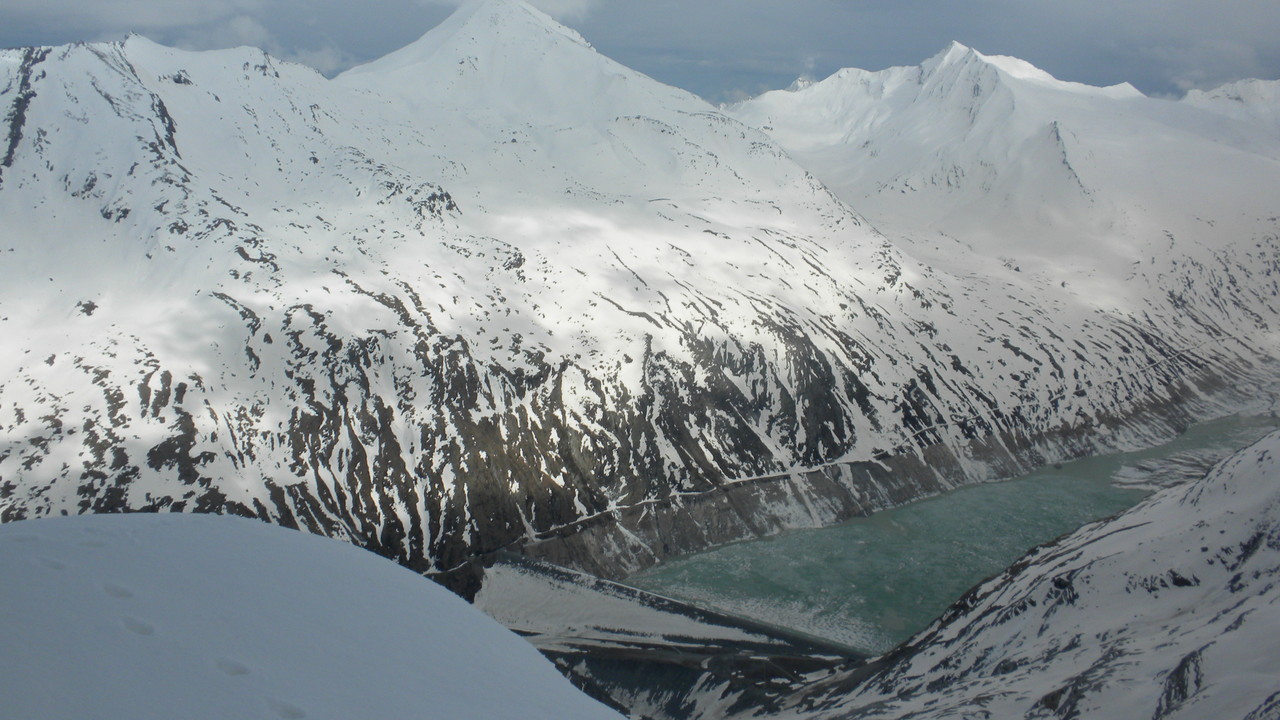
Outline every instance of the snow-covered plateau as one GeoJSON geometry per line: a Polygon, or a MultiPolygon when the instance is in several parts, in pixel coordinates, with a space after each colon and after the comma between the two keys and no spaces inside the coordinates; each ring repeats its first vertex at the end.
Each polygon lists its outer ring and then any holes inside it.
{"type": "Polygon", "coordinates": [[[615,713],[577,691],[532,646],[450,592],[399,566],[347,544],[240,518],[184,514],[128,514],[30,520],[0,525],[0,717],[13,720],[48,720],[92,718],[172,719],[433,718],[448,720],[467,718],[619,718],[615,713]]]}
{"type": "Polygon", "coordinates": [[[823,82],[720,109],[604,58],[579,36],[519,0],[472,0],[412,45],[332,79],[249,48],[198,53],[166,48],[134,35],[126,41],[0,51],[0,522],[64,514],[147,511],[241,515],[348,541],[426,575],[512,619],[529,620],[514,596],[531,576],[484,570],[512,553],[615,580],[675,554],[791,528],[821,526],[968,483],[1008,477],[1052,461],[1166,440],[1194,421],[1272,402],[1280,308],[1280,156],[1274,83],[1244,82],[1175,102],[1059,81],[1025,63],[954,46],[917,68],[841,72],[823,82]]]}

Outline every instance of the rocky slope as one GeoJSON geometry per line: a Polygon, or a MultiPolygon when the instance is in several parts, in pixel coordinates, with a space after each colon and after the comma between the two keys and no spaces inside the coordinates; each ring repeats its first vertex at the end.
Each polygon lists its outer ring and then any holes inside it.
{"type": "Polygon", "coordinates": [[[1164,490],[1126,513],[1090,526],[1035,551],[998,576],[974,589],[931,627],[872,665],[834,676],[800,693],[779,717],[936,718],[1006,717],[1045,718],[1274,718],[1280,714],[1280,653],[1274,641],[1280,622],[1280,435],[1275,434],[1222,463],[1201,480],[1164,490]]]}
{"type": "MultiPolygon", "coordinates": [[[[249,49],[190,54],[144,41],[0,51],[0,258],[0,379],[0,521],[64,513],[161,510],[241,514],[353,541],[469,593],[477,588],[475,565],[503,547],[617,577],[667,554],[788,527],[826,523],[954,485],[1013,473],[1031,464],[1170,434],[1192,418],[1220,411],[1270,377],[1278,262],[1274,217],[1241,235],[1193,234],[1120,283],[1126,302],[1108,302],[1052,279],[939,252],[926,261],[875,230],[790,159],[768,136],[601,56],[574,33],[518,1],[474,1],[413,45],[333,80],[249,49]]],[[[1065,139],[1041,138],[1050,155],[1065,139]]]]}

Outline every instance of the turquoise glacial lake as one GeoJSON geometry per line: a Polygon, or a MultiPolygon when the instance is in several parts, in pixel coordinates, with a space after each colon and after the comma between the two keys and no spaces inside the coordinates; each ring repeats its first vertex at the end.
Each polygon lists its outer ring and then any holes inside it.
{"type": "Polygon", "coordinates": [[[1276,419],[1264,415],[1230,417],[1198,425],[1168,444],[1147,450],[1088,458],[1045,469],[1011,480],[972,486],[827,528],[793,531],[765,539],[746,541],[671,560],[627,579],[624,583],[666,596],[814,636],[868,654],[882,654],[924,628],[974,585],[1006,568],[1033,547],[1133,506],[1169,477],[1198,475],[1208,462],[1246,446],[1280,426],[1276,419]]]}

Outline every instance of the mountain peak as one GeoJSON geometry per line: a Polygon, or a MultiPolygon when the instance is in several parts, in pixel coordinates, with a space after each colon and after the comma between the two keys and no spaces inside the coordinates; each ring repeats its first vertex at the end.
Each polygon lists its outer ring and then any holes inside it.
{"type": "Polygon", "coordinates": [[[1280,109],[1280,80],[1266,80],[1250,78],[1227,83],[1208,90],[1193,89],[1187,92],[1185,99],[1194,102],[1212,101],[1216,100],[1233,103],[1244,106],[1267,105],[1280,109]]]}
{"type": "Polygon", "coordinates": [[[468,0],[443,22],[412,43],[381,58],[351,69],[344,75],[380,74],[391,73],[432,62],[439,57],[458,59],[522,50],[526,52],[543,53],[550,45],[563,44],[590,49],[590,45],[578,34],[522,0],[468,0]]]}
{"type": "Polygon", "coordinates": [[[806,74],[798,77],[793,82],[786,90],[788,92],[797,92],[811,87],[818,82],[811,76],[806,74]]]}
{"type": "Polygon", "coordinates": [[[941,51],[920,65],[928,74],[946,67],[983,59],[982,55],[971,48],[953,40],[941,51]]]}
{"type": "Polygon", "coordinates": [[[576,44],[590,46],[579,34],[523,0],[467,0],[450,19],[458,28],[488,34],[525,33],[536,30],[551,33],[576,44]]]}
{"type": "Polygon", "coordinates": [[[1042,86],[1050,86],[1058,90],[1120,98],[1141,96],[1140,92],[1127,83],[1102,88],[1076,82],[1060,80],[1048,72],[1025,60],[1016,57],[1003,55],[987,55],[954,41],[940,52],[921,64],[922,78],[941,76],[953,68],[989,68],[999,73],[993,78],[1001,82],[1010,79],[1025,81],[1042,86]]]}
{"type": "Polygon", "coordinates": [[[1051,81],[1055,80],[1052,76],[1028,62],[1012,56],[987,55],[953,40],[947,47],[921,64],[924,77],[940,74],[950,68],[964,68],[987,67],[998,69],[1005,74],[1016,78],[1046,80],[1051,81]]]}
{"type": "Polygon", "coordinates": [[[521,0],[472,0],[415,42],[380,59],[352,69],[336,78],[339,83],[371,90],[381,95],[408,98],[423,112],[440,113],[442,108],[465,109],[470,119],[485,116],[500,124],[581,125],[588,118],[607,119],[623,115],[648,114],[655,106],[705,110],[704,102],[685,92],[661,84],[598,53],[582,36],[521,0]]]}
{"type": "Polygon", "coordinates": [[[957,41],[953,40],[938,54],[942,57],[950,57],[955,58],[975,55],[980,56],[974,49],[957,41]]]}

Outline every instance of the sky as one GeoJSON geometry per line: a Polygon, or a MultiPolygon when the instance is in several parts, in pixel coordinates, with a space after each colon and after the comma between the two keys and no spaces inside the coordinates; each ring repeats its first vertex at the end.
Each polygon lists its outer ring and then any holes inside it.
{"type": "MultiPolygon", "coordinates": [[[[1207,88],[1246,77],[1280,80],[1280,2],[1270,0],[787,0],[532,0],[534,4],[576,30],[605,55],[664,82],[690,90],[715,103],[733,101],[791,84],[798,76],[819,79],[845,66],[876,70],[891,66],[918,64],[955,40],[990,55],[1014,55],[1064,79],[1101,86],[1128,81],[1149,95],[1176,97],[1191,88],[1207,88]]],[[[253,44],[285,59],[302,62],[330,75],[408,44],[447,17],[459,0],[25,0],[0,2],[0,48],[118,39],[133,31],[167,45],[197,50],[253,44]]]]}

